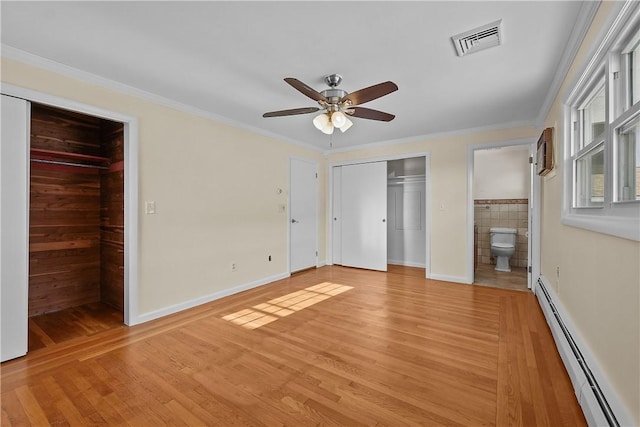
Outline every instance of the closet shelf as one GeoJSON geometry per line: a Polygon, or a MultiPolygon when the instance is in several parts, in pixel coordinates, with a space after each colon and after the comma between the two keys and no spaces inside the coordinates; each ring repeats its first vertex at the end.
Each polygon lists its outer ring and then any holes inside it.
{"type": "Polygon", "coordinates": [[[66,152],[42,149],[35,148],[31,148],[31,154],[32,158],[36,158],[40,159],[49,160],[53,158],[58,159],[62,159],[81,160],[93,163],[109,163],[109,159],[106,157],[83,154],[78,153],[66,152]]]}

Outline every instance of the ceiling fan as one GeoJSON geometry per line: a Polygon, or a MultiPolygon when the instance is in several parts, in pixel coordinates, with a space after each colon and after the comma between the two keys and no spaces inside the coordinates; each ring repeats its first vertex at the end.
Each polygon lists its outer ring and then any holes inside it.
{"type": "Polygon", "coordinates": [[[398,90],[398,86],[390,81],[381,83],[349,93],[336,87],[342,82],[342,77],[338,74],[330,74],[323,79],[330,88],[318,92],[299,80],[289,77],[283,80],[303,94],[317,102],[319,107],[298,108],[268,112],[263,114],[264,118],[306,114],[322,111],[319,115],[314,118],[313,122],[316,128],[327,134],[333,133],[334,128],[338,128],[344,133],[352,124],[348,117],[352,117],[389,122],[396,117],[392,114],[358,106],[365,103],[389,94],[398,90]]]}

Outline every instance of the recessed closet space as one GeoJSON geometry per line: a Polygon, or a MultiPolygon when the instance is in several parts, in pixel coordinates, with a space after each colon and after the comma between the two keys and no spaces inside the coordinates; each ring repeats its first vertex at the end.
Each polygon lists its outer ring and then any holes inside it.
{"type": "Polygon", "coordinates": [[[387,163],[387,253],[388,264],[425,268],[426,241],[425,224],[425,157],[416,157],[389,161],[387,163]]]}
{"type": "Polygon", "coordinates": [[[28,289],[29,351],[81,336],[91,335],[123,324],[124,292],[124,128],[121,123],[33,103],[31,107],[30,159],[29,250],[29,284],[28,289]]]}

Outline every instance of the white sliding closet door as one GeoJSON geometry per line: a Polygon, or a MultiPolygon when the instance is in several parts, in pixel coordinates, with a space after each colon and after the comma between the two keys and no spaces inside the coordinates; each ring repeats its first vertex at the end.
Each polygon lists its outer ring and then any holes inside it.
{"type": "Polygon", "coordinates": [[[2,124],[0,154],[0,301],[1,310],[0,321],[1,338],[0,343],[1,361],[12,359],[26,354],[28,343],[28,200],[29,190],[28,185],[29,135],[30,105],[27,101],[2,95],[1,106],[1,118],[2,124]]]}
{"type": "Polygon", "coordinates": [[[332,264],[342,265],[342,233],[341,229],[342,225],[342,167],[333,167],[333,181],[332,212],[332,264]]]}
{"type": "Polygon", "coordinates": [[[341,202],[342,218],[342,246],[341,257],[342,265],[375,270],[387,271],[387,162],[375,162],[342,166],[342,198],[341,202]]]}

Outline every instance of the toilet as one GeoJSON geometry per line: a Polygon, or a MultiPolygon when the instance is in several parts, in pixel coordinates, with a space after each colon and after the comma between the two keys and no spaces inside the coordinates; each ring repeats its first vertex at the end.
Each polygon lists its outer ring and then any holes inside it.
{"type": "Polygon", "coordinates": [[[498,227],[496,228],[490,228],[490,249],[491,255],[496,257],[497,260],[495,270],[505,272],[510,272],[511,270],[509,263],[509,258],[514,255],[516,242],[516,229],[510,228],[502,228],[498,227]]]}

